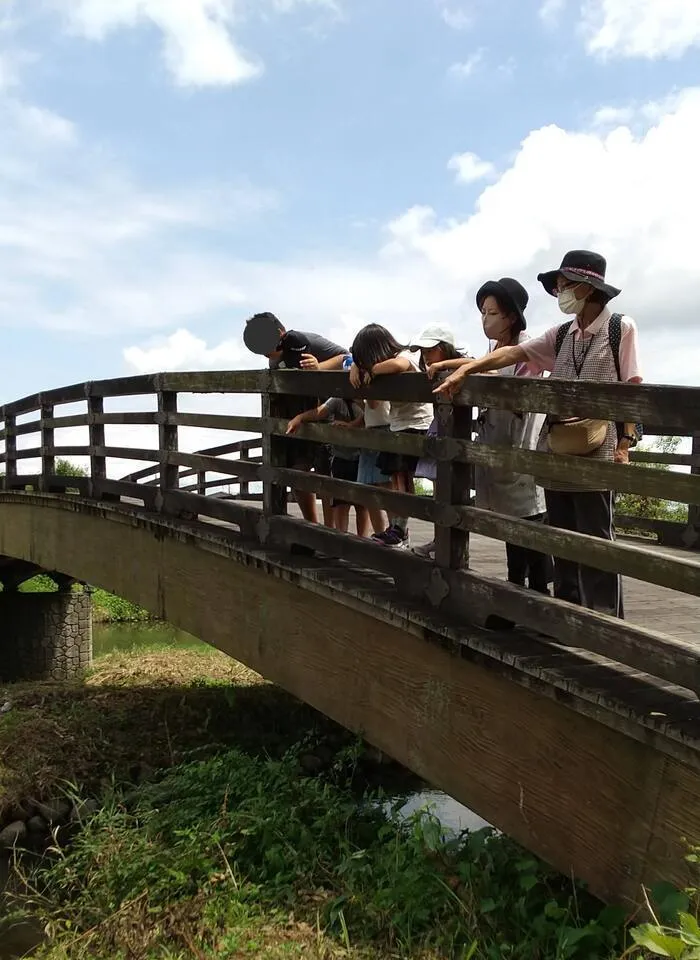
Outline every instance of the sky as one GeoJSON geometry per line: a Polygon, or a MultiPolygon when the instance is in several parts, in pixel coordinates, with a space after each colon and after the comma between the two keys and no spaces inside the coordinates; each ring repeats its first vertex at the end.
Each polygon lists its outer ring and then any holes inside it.
{"type": "Polygon", "coordinates": [[[698,231],[700,220],[700,2],[694,0],[226,0],[0,0],[0,320],[3,343],[2,402],[62,384],[140,372],[260,366],[242,345],[242,324],[256,310],[273,310],[288,328],[320,331],[346,345],[365,322],[381,322],[403,339],[432,322],[448,323],[475,354],[486,348],[473,295],[484,280],[512,275],[530,290],[529,332],[536,333],[561,320],[555,301],[544,294],[535,275],[557,266],[567,248],[593,248],[608,257],[608,280],[624,290],[615,306],[638,321],[645,380],[694,384],[700,382],[698,231]]]}

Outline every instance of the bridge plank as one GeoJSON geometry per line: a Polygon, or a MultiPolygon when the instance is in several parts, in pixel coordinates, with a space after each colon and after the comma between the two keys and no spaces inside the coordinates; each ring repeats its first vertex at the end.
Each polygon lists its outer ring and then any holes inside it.
{"type": "Polygon", "coordinates": [[[460,625],[483,624],[495,609],[502,616],[562,643],[592,652],[694,691],[700,690],[700,651],[697,644],[638,626],[471,571],[439,570],[421,559],[404,552],[391,551],[356,537],[342,535],[325,527],[313,526],[291,517],[268,517],[271,541],[282,544],[297,543],[364,567],[377,570],[395,579],[403,604],[409,596],[429,601],[437,595],[439,610],[460,625]]]}
{"type": "MultiPolygon", "coordinates": [[[[576,483],[587,489],[612,490],[689,503],[700,500],[700,476],[657,469],[635,469],[631,466],[592,460],[586,457],[566,456],[474,442],[453,438],[427,438],[417,435],[347,428],[340,432],[329,424],[310,424],[299,429],[297,436],[318,442],[419,456],[425,454],[439,460],[453,460],[511,472],[535,476],[540,484],[547,486],[546,481],[576,483]]],[[[277,420],[269,424],[274,435],[285,436],[288,421],[277,420]]]]}
{"type": "MultiPolygon", "coordinates": [[[[228,430],[244,432],[259,433],[262,429],[263,419],[259,417],[233,416],[217,414],[206,414],[182,412],[168,415],[167,422],[180,426],[198,427],[207,429],[228,430]]],[[[258,443],[262,445],[261,438],[258,443]]],[[[208,451],[197,451],[203,453],[208,451]]]]}

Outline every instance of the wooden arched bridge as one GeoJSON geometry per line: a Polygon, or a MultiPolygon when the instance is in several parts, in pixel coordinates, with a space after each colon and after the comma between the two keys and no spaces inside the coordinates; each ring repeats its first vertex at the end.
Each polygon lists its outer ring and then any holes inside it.
{"type": "MultiPolygon", "coordinates": [[[[285,466],[286,422],[278,416],[281,395],[351,396],[348,378],[338,373],[247,371],[163,374],[86,383],[41,393],[1,407],[0,579],[10,587],[40,568],[103,587],[130,599],[240,660],[369,740],[562,869],[583,878],[603,899],[639,901],[641,885],[662,877],[683,881],[684,840],[700,840],[700,564],[694,549],[700,541],[700,389],[472,376],[456,404],[437,405],[441,436],[435,439],[310,425],[300,435],[310,440],[411,453],[429,452],[439,461],[434,497],[411,496],[291,470],[285,466]],[[608,542],[476,509],[469,501],[473,464],[497,466],[551,480],[582,478],[603,488],[690,504],[687,523],[633,520],[649,537],[608,542]],[[648,434],[692,437],[691,454],[637,453],[644,469],[474,443],[473,408],[485,405],[644,423],[648,434]],[[502,543],[506,540],[625,575],[630,619],[624,622],[513,586],[503,580],[502,543]],[[386,509],[436,527],[435,563],[305,522],[287,510],[287,487],[386,509]],[[191,412],[201,394],[259,394],[261,417],[191,412]],[[258,434],[194,453],[180,450],[182,429],[258,434]],[[154,433],[152,444],[112,445],[109,433],[127,428],[154,433]],[[55,471],[58,457],[84,458],[88,477],[64,477],[55,471]],[[484,621],[495,612],[520,625],[509,633],[486,630],[484,621]],[[121,479],[124,461],[143,461],[144,468],[121,479]]],[[[417,374],[378,380],[367,395],[380,399],[433,400],[429,381],[417,374]]]]}

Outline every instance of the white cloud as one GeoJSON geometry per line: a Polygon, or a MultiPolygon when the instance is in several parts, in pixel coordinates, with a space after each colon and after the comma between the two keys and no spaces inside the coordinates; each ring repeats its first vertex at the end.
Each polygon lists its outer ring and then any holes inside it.
{"type": "Polygon", "coordinates": [[[70,143],[75,139],[76,133],[74,124],[69,120],[51,111],[32,104],[25,104],[20,101],[16,100],[5,103],[6,109],[12,114],[13,118],[21,133],[35,139],[40,139],[66,143],[70,143]]]}
{"type": "Polygon", "coordinates": [[[609,133],[567,131],[552,125],[534,131],[524,140],[511,168],[481,194],[475,212],[465,220],[441,222],[430,208],[414,208],[391,223],[389,251],[393,258],[410,257],[432,264],[436,271],[448,278],[462,278],[469,283],[469,297],[481,278],[510,274],[523,278],[536,295],[531,312],[537,326],[557,320],[549,299],[543,296],[534,280],[536,273],[557,264],[566,248],[585,247],[602,250],[608,257],[612,282],[624,288],[620,306],[638,316],[641,331],[666,331],[665,348],[670,351],[675,340],[682,367],[681,328],[690,329],[695,321],[700,282],[696,267],[695,229],[700,216],[700,194],[696,189],[695,139],[700,120],[700,89],[690,89],[676,99],[674,108],[637,136],[623,125],[609,133]]]}
{"type": "Polygon", "coordinates": [[[244,347],[240,338],[226,340],[212,348],[208,347],[205,341],[184,329],[180,329],[171,335],[145,347],[136,346],[128,348],[124,351],[124,357],[128,365],[138,373],[150,373],[164,371],[210,369],[234,369],[244,367],[255,368],[261,364],[244,347]]]}
{"type": "Polygon", "coordinates": [[[492,177],[495,172],[495,167],[491,162],[482,160],[474,153],[468,152],[452,156],[448,163],[448,169],[455,171],[457,182],[467,184],[492,177]]]}
{"type": "Polygon", "coordinates": [[[80,140],[70,121],[37,107],[0,95],[0,121],[3,131],[3,151],[0,157],[0,249],[4,266],[0,278],[0,316],[7,325],[21,321],[24,326],[103,333],[134,327],[140,329],[188,322],[205,312],[226,309],[241,302],[243,295],[217,258],[194,252],[207,234],[216,233],[225,239],[277,205],[275,194],[246,183],[203,184],[166,192],[140,187],[103,150],[95,151],[80,140]]]}
{"type": "Polygon", "coordinates": [[[590,53],[603,56],[640,57],[651,59],[666,57],[678,57],[690,48],[700,46],[700,2],[696,0],[585,0],[582,9],[582,26],[587,39],[587,48],[590,53]]]}
{"type": "Polygon", "coordinates": [[[474,20],[474,16],[470,5],[454,3],[447,0],[436,0],[440,15],[444,23],[450,28],[457,31],[466,30],[473,26],[474,20]]]}
{"type": "Polygon", "coordinates": [[[567,0],[543,0],[539,10],[539,15],[542,21],[548,26],[552,26],[557,23],[566,5],[567,0]]]}
{"type": "MultiPolygon", "coordinates": [[[[100,41],[115,30],[150,25],[161,31],[163,39],[163,57],[167,68],[180,86],[224,86],[240,84],[258,78],[265,68],[259,58],[245,50],[235,35],[235,29],[243,15],[243,4],[238,0],[48,0],[65,20],[70,30],[90,40],[100,41]]],[[[337,0],[263,0],[254,11],[260,15],[266,7],[277,13],[286,13],[300,6],[319,6],[335,12],[339,11],[337,0]]]]}
{"type": "Polygon", "coordinates": [[[608,127],[629,124],[634,116],[634,108],[629,106],[607,106],[599,108],[595,113],[593,117],[593,127],[608,127]]]}
{"type": "Polygon", "coordinates": [[[456,79],[465,79],[473,75],[482,63],[485,52],[483,48],[474,52],[464,61],[454,63],[450,65],[448,72],[450,76],[456,79]]]}
{"type": "MultiPolygon", "coordinates": [[[[464,219],[441,220],[429,206],[415,206],[396,217],[386,228],[386,242],[377,256],[347,262],[326,253],[289,262],[259,262],[189,255],[179,264],[165,263],[163,276],[144,275],[133,293],[153,304],[170,291],[159,315],[178,334],[157,343],[135,343],[125,356],[135,370],[180,366],[256,365],[256,360],[239,354],[243,320],[255,309],[274,309],[289,328],[318,329],[345,346],[364,322],[382,322],[404,339],[429,322],[451,322],[476,351],[482,339],[472,296],[486,278],[512,274],[525,282],[531,292],[530,329],[535,332],[559,320],[557,309],[535,281],[536,273],[558,264],[565,250],[580,246],[601,250],[608,258],[610,280],[624,289],[618,305],[638,319],[648,379],[696,383],[700,349],[689,353],[687,335],[695,323],[700,280],[696,267],[695,227],[700,218],[700,195],[696,190],[695,138],[700,122],[700,89],[689,89],[665,102],[665,113],[654,116],[661,106],[645,104],[633,110],[639,133],[620,123],[612,130],[567,130],[551,125],[532,131],[521,144],[510,167],[482,191],[473,213],[464,219]],[[207,292],[226,286],[238,296],[231,301],[225,338],[201,336],[178,308],[179,300],[188,300],[192,318],[200,297],[200,316],[213,308],[207,292]]],[[[85,291],[93,297],[91,280],[85,277],[85,291]]],[[[113,288],[115,276],[106,275],[103,279],[113,288]]]]}

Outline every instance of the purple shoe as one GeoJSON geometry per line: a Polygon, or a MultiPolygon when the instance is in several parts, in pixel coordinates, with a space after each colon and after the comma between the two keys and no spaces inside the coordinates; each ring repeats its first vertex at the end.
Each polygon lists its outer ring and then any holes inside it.
{"type": "Polygon", "coordinates": [[[390,526],[383,532],[372,537],[373,541],[387,547],[394,549],[408,549],[410,545],[408,535],[404,534],[400,528],[394,526],[390,526]]]}

